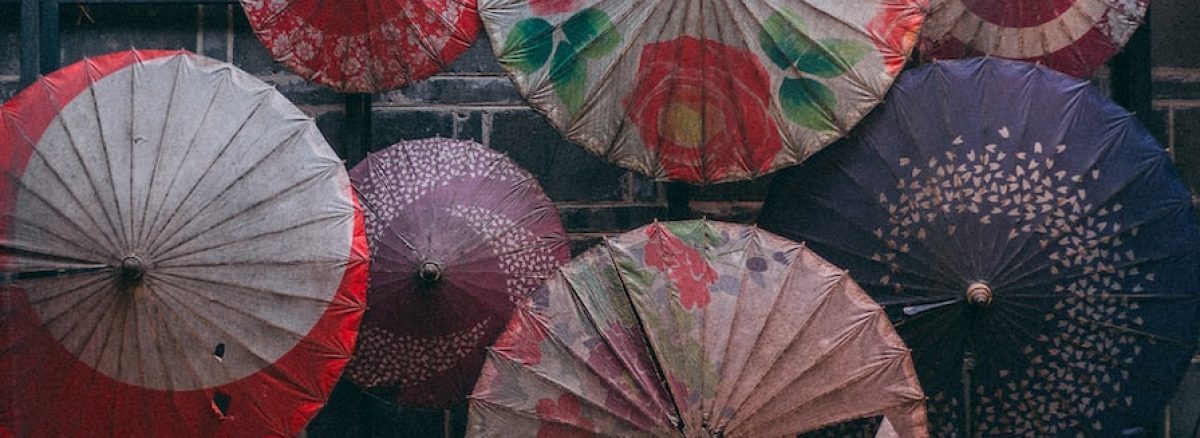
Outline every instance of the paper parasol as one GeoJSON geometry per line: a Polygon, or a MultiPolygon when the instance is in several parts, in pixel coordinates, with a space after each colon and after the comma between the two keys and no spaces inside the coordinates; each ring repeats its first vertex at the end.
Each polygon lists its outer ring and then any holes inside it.
{"type": "Polygon", "coordinates": [[[911,348],[930,402],[930,425],[939,435],[1068,436],[1115,436],[1153,425],[1195,350],[1200,308],[1200,235],[1190,194],[1172,167],[1167,153],[1132,116],[1084,82],[1033,64],[994,59],[940,62],[904,73],[885,104],[852,136],[795,171],[778,176],[759,219],[763,227],[807,242],[819,253],[846,269],[886,309],[911,348]]]}
{"type": "Polygon", "coordinates": [[[127,51],[85,60],[44,77],[0,108],[0,274],[0,428],[21,436],[257,436],[298,434],[324,402],[350,356],[364,307],[368,257],[362,216],[341,163],[311,121],[271,87],[232,66],[185,52],[127,51]]]}
{"type": "Polygon", "coordinates": [[[846,274],[801,245],[751,227],[698,220],[655,224],[614,237],[564,266],[540,289],[529,306],[519,309],[489,355],[470,404],[468,434],[475,436],[781,436],[815,429],[823,425],[883,413],[900,437],[926,437],[924,403],[908,351],[881,310],[846,274]]]}

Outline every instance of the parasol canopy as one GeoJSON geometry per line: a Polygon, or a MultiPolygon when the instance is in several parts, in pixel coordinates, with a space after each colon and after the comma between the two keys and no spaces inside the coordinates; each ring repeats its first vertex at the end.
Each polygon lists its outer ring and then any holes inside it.
{"type": "Polygon", "coordinates": [[[843,272],[801,245],[748,226],[698,220],[682,222],[656,223],[610,239],[559,269],[527,306],[519,308],[489,354],[470,404],[468,435],[481,436],[780,436],[815,429],[825,424],[882,413],[890,420],[890,431],[904,437],[926,436],[924,402],[908,352],[881,309],[843,272]]]}
{"type": "Polygon", "coordinates": [[[406,86],[445,69],[474,42],[479,30],[475,0],[388,0],[369,2],[327,2],[320,0],[241,0],[242,6],[257,36],[275,59],[306,79],[345,93],[376,93],[406,86]]]}
{"type": "Polygon", "coordinates": [[[926,0],[858,0],[716,1],[660,0],[636,2],[608,2],[596,0],[481,0],[480,13],[500,64],[511,73],[520,92],[568,138],[616,164],[656,178],[702,184],[749,179],[800,162],[845,133],[880,101],[910,54],[923,19],[926,0]]]}
{"type": "Polygon", "coordinates": [[[1087,83],[1035,65],[992,58],[934,63],[903,74],[886,102],[848,139],[774,182],[759,219],[762,226],[791,238],[807,240],[819,254],[846,268],[888,312],[912,351],[929,402],[931,429],[943,436],[1114,436],[1150,428],[1173,391],[1195,347],[1200,311],[1200,236],[1190,194],[1173,169],[1167,153],[1135,119],[1087,83]]]}
{"type": "Polygon", "coordinates": [[[0,109],[0,304],[0,428],[19,436],[295,436],[324,403],[350,355],[365,304],[367,257],[363,222],[344,169],[311,120],[268,85],[230,65],[185,52],[129,51],[84,60],[40,79],[0,109]]]}
{"type": "Polygon", "coordinates": [[[570,258],[566,237],[555,208],[533,177],[502,154],[475,142],[440,138],[401,142],[367,157],[349,173],[363,201],[372,258],[369,301],[358,346],[346,374],[357,386],[392,397],[404,406],[445,407],[463,403],[474,386],[484,358],[484,348],[491,344],[505,327],[515,302],[526,299],[555,268],[570,258]]]}
{"type": "Polygon", "coordinates": [[[1144,18],[1150,0],[929,0],[929,15],[921,32],[919,50],[923,59],[951,59],[985,55],[1039,63],[1074,76],[1087,77],[1127,43],[1144,18]]]}

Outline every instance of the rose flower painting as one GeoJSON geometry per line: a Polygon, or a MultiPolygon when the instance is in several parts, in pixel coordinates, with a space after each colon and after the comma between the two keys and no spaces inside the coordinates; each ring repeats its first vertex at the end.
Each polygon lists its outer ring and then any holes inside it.
{"type": "Polygon", "coordinates": [[[700,2],[681,0],[606,2],[595,0],[480,0],[479,9],[496,57],[534,108],[545,115],[567,139],[616,164],[662,181],[677,181],[700,185],[752,179],[799,163],[846,133],[880,101],[912,50],[923,19],[927,0],[858,0],[853,7],[838,8],[757,0],[738,2],[700,2]]]}

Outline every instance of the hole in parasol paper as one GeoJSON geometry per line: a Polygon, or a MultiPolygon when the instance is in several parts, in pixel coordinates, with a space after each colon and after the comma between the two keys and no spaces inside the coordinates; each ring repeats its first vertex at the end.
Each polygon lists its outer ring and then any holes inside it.
{"type": "Polygon", "coordinates": [[[439,262],[427,261],[422,263],[418,272],[418,277],[428,285],[431,285],[439,282],[442,278],[442,271],[443,267],[439,262]]]}
{"type": "Polygon", "coordinates": [[[228,415],[229,406],[232,398],[227,394],[220,391],[218,391],[213,395],[212,404],[214,409],[222,418],[228,415]]]}
{"type": "Polygon", "coordinates": [[[225,353],[225,343],[218,343],[215,348],[213,355],[218,361],[223,361],[225,353]]]}
{"type": "Polygon", "coordinates": [[[969,285],[966,294],[967,301],[972,305],[979,307],[989,307],[992,302],[993,296],[993,292],[990,286],[982,282],[974,282],[969,285]]]}
{"type": "Polygon", "coordinates": [[[128,285],[137,284],[143,279],[146,272],[145,266],[141,259],[135,256],[128,256],[122,260],[120,268],[120,277],[123,283],[128,285]]]}

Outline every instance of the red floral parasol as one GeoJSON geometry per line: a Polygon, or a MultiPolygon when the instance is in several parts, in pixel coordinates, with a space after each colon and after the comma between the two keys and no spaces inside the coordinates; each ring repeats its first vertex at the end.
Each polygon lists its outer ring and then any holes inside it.
{"type": "Polygon", "coordinates": [[[320,0],[241,0],[243,8],[258,37],[276,59],[303,77],[341,92],[374,93],[406,86],[444,69],[473,43],[479,29],[475,0],[387,0],[375,2],[324,2],[320,0]]]}
{"type": "Polygon", "coordinates": [[[655,224],[617,236],[558,269],[527,305],[519,308],[489,354],[471,400],[467,434],[474,436],[767,437],[792,435],[841,421],[884,414],[888,430],[900,437],[926,437],[924,400],[908,351],[881,310],[847,275],[800,244],[751,227],[698,220],[655,224]]]}
{"type": "Polygon", "coordinates": [[[659,179],[704,184],[748,179],[798,163],[846,133],[879,102],[908,57],[924,17],[925,0],[860,0],[852,2],[790,1],[783,5],[768,1],[704,2],[689,0],[659,0],[635,2],[607,2],[596,0],[481,0],[479,9],[499,62],[512,74],[517,86],[535,108],[544,113],[565,136],[617,164],[659,179]]]}

